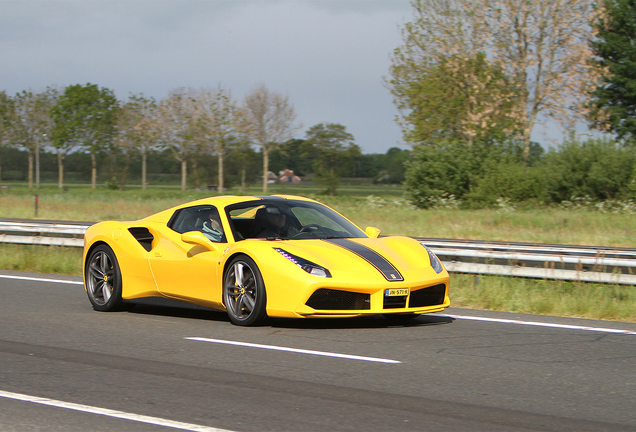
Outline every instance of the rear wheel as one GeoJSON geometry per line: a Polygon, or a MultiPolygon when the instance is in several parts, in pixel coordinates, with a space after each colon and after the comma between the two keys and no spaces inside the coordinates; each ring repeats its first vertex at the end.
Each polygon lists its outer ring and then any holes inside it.
{"type": "Polygon", "coordinates": [[[89,300],[92,305],[94,310],[101,311],[112,311],[122,309],[123,304],[122,299],[122,282],[121,273],[117,259],[112,249],[108,246],[104,244],[98,246],[91,251],[86,262],[85,275],[85,285],[89,300]]]}
{"type": "Polygon", "coordinates": [[[257,325],[263,322],[266,317],[266,293],[264,283],[260,272],[257,266],[253,260],[246,256],[238,256],[231,261],[224,275],[223,294],[223,298],[229,318],[233,324],[245,326],[257,325]]]}

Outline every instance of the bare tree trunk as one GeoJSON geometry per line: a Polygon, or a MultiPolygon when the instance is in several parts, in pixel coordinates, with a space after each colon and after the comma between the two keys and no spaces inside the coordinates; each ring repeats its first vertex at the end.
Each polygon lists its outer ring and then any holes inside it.
{"type": "Polygon", "coordinates": [[[200,174],[198,168],[198,159],[195,157],[192,162],[191,167],[191,171],[192,173],[191,178],[193,178],[194,182],[194,186],[195,190],[199,190],[200,186],[200,174]]]}
{"type": "Polygon", "coordinates": [[[181,160],[181,190],[184,191],[186,190],[187,169],[187,163],[185,158],[181,160]]]}
{"type": "Polygon", "coordinates": [[[142,190],[146,190],[146,186],[147,182],[146,180],[147,168],[147,163],[146,159],[147,157],[146,152],[143,152],[142,155],[142,190]]]}
{"type": "Polygon", "coordinates": [[[219,193],[223,193],[224,191],[224,170],[223,164],[224,166],[224,160],[223,149],[220,149],[218,153],[218,187],[217,189],[219,193]]]}
{"type": "Polygon", "coordinates": [[[246,191],[246,171],[244,167],[241,170],[241,188],[240,192],[242,193],[246,191]]]}
{"type": "Polygon", "coordinates": [[[268,188],[268,162],[269,164],[268,155],[268,150],[266,146],[262,146],[263,152],[263,194],[267,194],[268,188]]]}
{"type": "Polygon", "coordinates": [[[126,182],[126,179],[130,164],[131,156],[129,151],[126,155],[125,164],[122,172],[121,177],[119,188],[119,190],[123,190],[126,182]]]}
{"type": "Polygon", "coordinates": [[[33,177],[34,169],[33,170],[34,161],[33,163],[34,158],[33,153],[29,150],[28,157],[28,176],[29,188],[33,188],[33,177]]]}
{"type": "Polygon", "coordinates": [[[93,151],[91,151],[91,187],[92,189],[96,189],[96,159],[95,155],[93,151]]]}
{"type": "Polygon", "coordinates": [[[58,163],[58,186],[59,188],[63,188],[64,169],[63,162],[64,160],[64,156],[58,151],[57,155],[58,163]]]}

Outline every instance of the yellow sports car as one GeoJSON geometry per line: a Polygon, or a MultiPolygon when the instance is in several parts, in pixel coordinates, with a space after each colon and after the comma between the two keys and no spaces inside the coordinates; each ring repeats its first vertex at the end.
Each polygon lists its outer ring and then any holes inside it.
{"type": "Polygon", "coordinates": [[[376,314],[399,318],[411,318],[423,313],[438,312],[449,306],[449,275],[437,257],[423,244],[411,238],[398,236],[379,237],[380,230],[370,227],[363,231],[336,211],[314,200],[288,195],[272,196],[223,196],[208,198],[181,205],[134,222],[100,222],[88,228],[84,238],[84,285],[94,310],[109,311],[121,308],[125,300],[156,296],[175,299],[226,311],[232,323],[239,325],[258,325],[267,317],[346,317],[376,314]]]}

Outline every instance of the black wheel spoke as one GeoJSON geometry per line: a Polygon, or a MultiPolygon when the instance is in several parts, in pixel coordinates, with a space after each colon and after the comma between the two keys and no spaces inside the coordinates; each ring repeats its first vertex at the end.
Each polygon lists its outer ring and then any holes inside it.
{"type": "Polygon", "coordinates": [[[242,298],[243,302],[248,310],[251,312],[254,310],[255,304],[256,303],[254,298],[253,298],[248,294],[246,293],[242,298]]]}
{"type": "Polygon", "coordinates": [[[97,267],[95,263],[91,263],[89,267],[89,271],[91,275],[92,276],[97,279],[103,279],[103,275],[104,276],[100,269],[97,267]]]}
{"type": "Polygon", "coordinates": [[[241,306],[243,302],[243,295],[239,295],[236,299],[234,303],[234,315],[239,318],[242,317],[242,306],[241,306]]]}

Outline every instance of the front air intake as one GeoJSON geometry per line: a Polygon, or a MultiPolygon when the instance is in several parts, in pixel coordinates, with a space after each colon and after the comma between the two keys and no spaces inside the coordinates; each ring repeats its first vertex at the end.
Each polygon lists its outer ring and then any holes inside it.
{"type": "Polygon", "coordinates": [[[312,295],[306,303],[307,306],[317,310],[366,310],[370,309],[370,295],[368,294],[328,289],[317,289],[312,295]]]}
{"type": "Polygon", "coordinates": [[[440,284],[410,292],[409,307],[423,307],[439,305],[443,304],[444,302],[446,291],[446,284],[440,284]]]}

